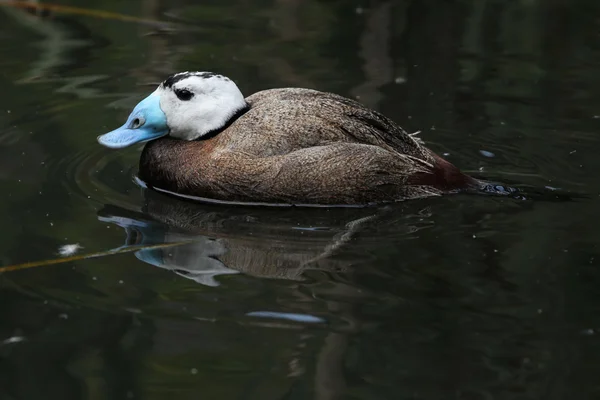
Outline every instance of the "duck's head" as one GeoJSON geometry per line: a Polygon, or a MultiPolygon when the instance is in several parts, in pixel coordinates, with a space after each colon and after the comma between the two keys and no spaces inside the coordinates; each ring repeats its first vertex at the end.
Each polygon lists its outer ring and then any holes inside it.
{"type": "Polygon", "coordinates": [[[155,91],[135,106],[124,125],[117,129],[98,137],[98,143],[110,148],[122,148],[137,143],[151,140],[168,135],[174,138],[185,140],[194,140],[223,128],[233,116],[249,107],[242,94],[234,82],[224,76],[208,72],[183,72],[172,75],[159,85],[155,91]]]}

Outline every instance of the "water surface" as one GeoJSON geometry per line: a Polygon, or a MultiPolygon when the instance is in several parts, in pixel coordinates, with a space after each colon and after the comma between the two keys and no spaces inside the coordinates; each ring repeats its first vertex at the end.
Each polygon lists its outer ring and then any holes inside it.
{"type": "Polygon", "coordinates": [[[600,361],[599,210],[600,46],[598,42],[600,3],[594,0],[565,2],[553,0],[373,1],[87,1],[69,0],[59,5],[114,12],[80,14],[74,9],[32,10],[0,5],[0,112],[1,262],[3,266],[56,258],[62,246],[72,244],[77,256],[109,251],[115,254],[4,273],[0,278],[0,398],[13,399],[559,399],[599,399],[596,367],[600,361]],[[122,124],[132,107],[170,73],[187,70],[211,70],[230,76],[246,94],[270,87],[299,86],[331,91],[360,100],[421,135],[431,148],[466,171],[483,178],[544,190],[544,197],[524,201],[503,197],[458,195],[365,209],[276,209],[188,203],[141,188],[133,181],[141,146],[113,152],[96,144],[96,136],[122,124]],[[576,195],[570,200],[549,195],[553,189],[576,195]]]}

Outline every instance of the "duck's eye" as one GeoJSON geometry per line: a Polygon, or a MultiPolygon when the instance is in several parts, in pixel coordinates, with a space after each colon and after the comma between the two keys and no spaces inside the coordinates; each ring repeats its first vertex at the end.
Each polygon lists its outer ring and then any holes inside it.
{"type": "Polygon", "coordinates": [[[174,91],[176,92],[175,93],[178,98],[179,99],[183,101],[187,101],[191,99],[193,97],[193,93],[190,91],[186,89],[178,89],[174,91]]]}

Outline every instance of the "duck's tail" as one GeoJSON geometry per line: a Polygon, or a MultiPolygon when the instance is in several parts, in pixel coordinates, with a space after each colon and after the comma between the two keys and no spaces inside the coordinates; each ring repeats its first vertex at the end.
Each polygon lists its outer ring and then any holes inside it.
{"type": "Polygon", "coordinates": [[[459,192],[482,195],[504,196],[518,200],[566,201],[571,201],[588,197],[584,194],[568,192],[562,189],[547,186],[542,188],[519,184],[518,183],[512,184],[500,183],[477,178],[464,173],[458,168],[448,161],[432,152],[433,163],[431,165],[431,170],[427,173],[415,174],[410,177],[409,183],[429,186],[442,192],[459,192]]]}

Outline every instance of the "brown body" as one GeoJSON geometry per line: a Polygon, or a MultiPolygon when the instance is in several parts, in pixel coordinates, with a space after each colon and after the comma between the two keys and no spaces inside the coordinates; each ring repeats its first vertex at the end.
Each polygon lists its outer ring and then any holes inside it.
{"type": "Polygon", "coordinates": [[[476,185],[478,181],[461,173],[456,167],[425,148],[419,140],[407,133],[390,119],[353,101],[337,95],[305,89],[273,89],[259,92],[247,98],[250,109],[220,132],[208,139],[192,141],[163,138],[147,143],[140,159],[140,178],[152,186],[178,193],[226,201],[307,204],[360,204],[394,201],[435,195],[476,185]]]}

